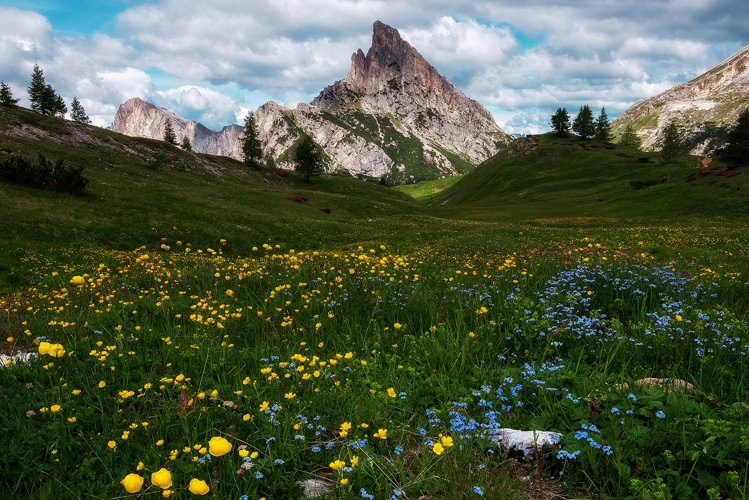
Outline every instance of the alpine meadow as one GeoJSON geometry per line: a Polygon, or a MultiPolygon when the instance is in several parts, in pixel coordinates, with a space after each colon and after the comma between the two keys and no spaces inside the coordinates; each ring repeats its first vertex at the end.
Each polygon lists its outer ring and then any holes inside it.
{"type": "MultiPolygon", "coordinates": [[[[749,88],[749,51],[746,47],[698,77],[620,110],[603,98],[573,104],[560,100],[544,112],[544,133],[514,133],[463,91],[428,62],[415,42],[427,36],[415,28],[401,32],[377,20],[371,28],[371,49],[354,51],[347,75],[295,108],[273,102],[239,108],[234,122],[217,131],[166,106],[167,91],[121,95],[113,106],[80,81],[72,92],[62,74],[35,62],[24,65],[25,90],[8,70],[0,90],[0,485],[4,498],[33,499],[147,498],[296,499],[450,499],[677,498],[746,499],[749,495],[749,88]],[[101,109],[109,110],[112,127],[96,126],[101,109]]],[[[130,8],[148,22],[168,1],[130,8]]],[[[332,54],[337,28],[328,27],[323,42],[332,54]]],[[[253,86],[241,79],[214,88],[253,86]]],[[[63,30],[53,35],[68,44],[75,38],[63,30]]],[[[272,71],[266,60],[255,71],[272,71]]]]}

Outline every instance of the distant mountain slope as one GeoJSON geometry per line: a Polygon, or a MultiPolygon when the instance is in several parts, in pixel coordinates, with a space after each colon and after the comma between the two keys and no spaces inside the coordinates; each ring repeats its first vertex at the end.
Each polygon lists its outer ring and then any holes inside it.
{"type": "Polygon", "coordinates": [[[683,127],[687,146],[692,154],[710,154],[724,143],[726,130],[734,124],[740,112],[749,106],[749,44],[738,52],[709,71],[686,83],[679,85],[656,96],[636,103],[613,122],[615,132],[620,132],[628,125],[633,125],[642,140],[644,149],[655,149],[665,127],[670,120],[675,120],[683,127]]]}
{"type": "MultiPolygon", "coordinates": [[[[507,145],[512,139],[499,128],[487,110],[469,98],[437,72],[395,29],[377,21],[373,28],[372,46],[366,55],[360,50],[353,54],[351,68],[346,78],[329,86],[311,103],[288,109],[270,101],[256,111],[256,120],[265,152],[278,166],[289,168],[296,145],[303,134],[310,135],[328,154],[328,171],[342,171],[357,176],[385,179],[394,183],[436,178],[466,172],[507,145]]],[[[187,121],[162,108],[132,99],[121,106],[112,129],[126,134],[162,139],[165,121],[171,119],[179,140],[184,134],[189,137],[197,151],[241,157],[237,143],[230,142],[241,134],[241,127],[228,127],[220,132],[211,132],[198,124],[187,121]]]]}

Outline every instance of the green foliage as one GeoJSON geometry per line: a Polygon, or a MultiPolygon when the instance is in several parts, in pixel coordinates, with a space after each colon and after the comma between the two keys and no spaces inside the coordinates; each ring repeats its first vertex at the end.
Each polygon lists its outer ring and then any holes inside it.
{"type": "Polygon", "coordinates": [[[20,156],[10,155],[0,160],[0,181],[15,184],[23,185],[51,191],[64,192],[75,194],[82,194],[89,181],[82,173],[82,168],[65,167],[63,159],[59,159],[54,163],[46,159],[43,155],[39,154],[37,163],[33,164],[20,156]]]}
{"type": "Polygon", "coordinates": [[[177,145],[176,135],[172,126],[171,120],[168,119],[165,124],[163,134],[164,141],[172,145],[177,145]]]}
{"type": "Polygon", "coordinates": [[[253,112],[249,112],[245,118],[243,133],[241,139],[242,150],[245,164],[257,169],[260,165],[260,161],[263,157],[262,146],[258,136],[253,112]]]}
{"type": "Polygon", "coordinates": [[[182,140],[180,147],[183,151],[190,152],[194,151],[193,150],[192,145],[187,135],[185,135],[182,140]]]}
{"type": "Polygon", "coordinates": [[[596,132],[596,125],[594,124],[592,111],[589,105],[582,105],[572,125],[572,129],[582,139],[590,139],[596,132]]]}
{"type": "Polygon", "coordinates": [[[659,144],[661,149],[661,159],[662,163],[667,164],[673,163],[677,155],[681,152],[682,140],[682,135],[679,127],[676,122],[670,121],[664,129],[662,136],[659,140],[659,144]]]}
{"type": "Polygon", "coordinates": [[[635,150],[640,150],[642,144],[641,140],[637,134],[632,124],[628,124],[625,128],[621,136],[618,145],[624,148],[635,150]]]}
{"type": "Polygon", "coordinates": [[[84,108],[75,95],[71,104],[71,119],[76,122],[84,124],[90,124],[91,121],[84,108]]]}
{"type": "Polygon", "coordinates": [[[733,167],[749,165],[749,107],[740,113],[736,124],[728,133],[726,145],[718,152],[718,158],[722,161],[733,167]]]}
{"type": "Polygon", "coordinates": [[[320,148],[309,135],[304,135],[295,152],[294,156],[295,170],[303,175],[305,182],[309,182],[311,177],[320,175],[323,171],[323,165],[322,152],[320,148]]]}
{"type": "Polygon", "coordinates": [[[31,82],[28,88],[28,92],[32,110],[45,115],[50,115],[62,117],[67,113],[67,108],[62,97],[57,94],[51,85],[46,83],[43,72],[39,66],[35,64],[32,74],[31,82]]]}
{"type": "Polygon", "coordinates": [[[559,136],[567,136],[570,131],[570,118],[566,108],[559,107],[554,114],[551,119],[551,123],[553,131],[559,136]]]}
{"type": "Polygon", "coordinates": [[[15,107],[20,99],[13,98],[12,91],[9,85],[4,82],[0,82],[0,105],[8,107],[15,107]]]}
{"type": "Polygon", "coordinates": [[[604,107],[602,107],[599,114],[595,124],[595,139],[599,141],[605,142],[609,142],[611,139],[611,128],[609,120],[606,112],[604,107]]]}

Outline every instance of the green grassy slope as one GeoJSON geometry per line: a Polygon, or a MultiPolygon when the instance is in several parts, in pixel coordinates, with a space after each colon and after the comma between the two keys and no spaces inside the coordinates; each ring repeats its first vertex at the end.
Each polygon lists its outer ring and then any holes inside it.
{"type": "Polygon", "coordinates": [[[443,191],[461,180],[463,175],[448,177],[440,179],[427,181],[423,181],[412,184],[405,184],[394,186],[393,189],[404,193],[419,201],[430,201],[443,191]]]}
{"type": "Polygon", "coordinates": [[[721,174],[723,168],[716,162],[702,175],[697,175],[697,161],[695,157],[683,156],[673,165],[661,165],[658,153],[645,153],[606,148],[593,142],[584,142],[575,137],[565,138],[544,135],[533,150],[508,156],[498,156],[486,162],[449,189],[441,193],[432,203],[443,213],[483,219],[515,219],[597,217],[624,220],[656,220],[710,217],[746,217],[749,213],[749,172],[737,171],[735,176],[726,177],[721,174]],[[635,189],[633,182],[653,185],[635,189]]]}

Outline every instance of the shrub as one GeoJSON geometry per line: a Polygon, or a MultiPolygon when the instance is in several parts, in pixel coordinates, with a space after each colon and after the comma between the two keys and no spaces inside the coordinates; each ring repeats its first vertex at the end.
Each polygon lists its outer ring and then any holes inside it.
{"type": "Polygon", "coordinates": [[[0,181],[8,183],[23,185],[56,192],[65,192],[73,194],[82,194],[90,180],[82,174],[82,168],[65,166],[64,161],[60,159],[53,163],[40,154],[38,158],[38,162],[34,164],[22,157],[12,154],[0,162],[0,181]]]}

